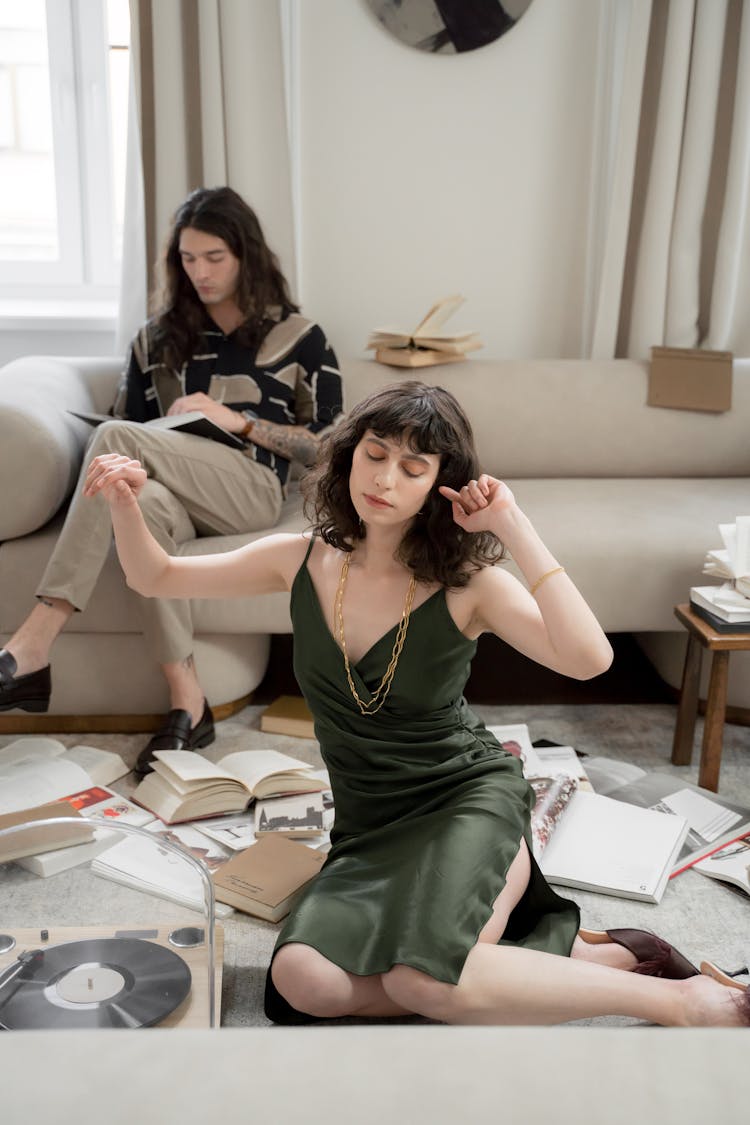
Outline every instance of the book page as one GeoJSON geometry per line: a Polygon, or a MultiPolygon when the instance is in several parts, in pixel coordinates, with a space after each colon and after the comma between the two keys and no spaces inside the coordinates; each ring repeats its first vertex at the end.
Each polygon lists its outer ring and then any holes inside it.
{"type": "Polygon", "coordinates": [[[462,295],[457,294],[442,299],[434,304],[412,333],[414,337],[434,334],[455,311],[466,301],[462,295]]]}
{"type": "Polygon", "coordinates": [[[155,758],[166,767],[168,771],[184,782],[191,783],[219,779],[238,780],[237,775],[229,772],[221,765],[212,762],[195,751],[170,750],[168,751],[155,751],[155,758]]]}
{"type": "Polygon", "coordinates": [[[735,884],[750,894],[750,836],[745,836],[739,840],[721,849],[710,856],[696,863],[695,870],[703,874],[735,884]]]}
{"type": "Polygon", "coordinates": [[[251,792],[262,779],[274,774],[287,772],[291,770],[313,771],[313,766],[275,750],[236,751],[220,759],[221,765],[230,772],[227,776],[233,776],[241,780],[251,792]]]}
{"type": "Polygon", "coordinates": [[[681,789],[662,798],[662,802],[674,813],[685,818],[688,822],[691,830],[696,832],[704,839],[713,842],[742,820],[739,814],[714,803],[700,794],[688,789],[681,789]]]}
{"type": "Polygon", "coordinates": [[[13,741],[0,748],[0,771],[9,764],[32,759],[51,758],[59,756],[65,753],[65,747],[62,743],[55,739],[37,736],[28,736],[13,741]]]}
{"type": "Polygon", "coordinates": [[[73,747],[65,752],[64,759],[72,762],[81,767],[97,785],[107,785],[131,772],[119,754],[94,747],[80,744],[73,747]]]}
{"type": "Polygon", "coordinates": [[[564,775],[558,775],[550,778],[537,777],[530,781],[535,794],[536,800],[531,813],[531,827],[534,856],[538,860],[576,791],[578,787],[578,779],[564,775]]]}
{"type": "Polygon", "coordinates": [[[0,765],[0,813],[11,812],[47,803],[92,786],[92,780],[84,770],[74,763],[56,758],[47,759],[41,764],[38,758],[34,760],[0,765]]]}
{"type": "Polygon", "coordinates": [[[525,778],[547,776],[545,769],[531,741],[527,724],[520,723],[516,724],[488,725],[487,729],[497,740],[503,749],[521,759],[523,766],[523,771],[525,778]]]}

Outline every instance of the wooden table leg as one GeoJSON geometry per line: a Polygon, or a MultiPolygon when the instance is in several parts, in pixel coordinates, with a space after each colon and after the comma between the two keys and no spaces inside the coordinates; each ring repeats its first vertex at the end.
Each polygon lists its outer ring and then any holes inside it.
{"type": "Polygon", "coordinates": [[[699,640],[691,633],[688,637],[679,703],[677,713],[673,743],[671,762],[678,765],[690,765],[692,758],[694,737],[698,706],[698,698],[702,651],[699,640]]]}
{"type": "Polygon", "coordinates": [[[718,786],[727,695],[729,660],[729,651],[713,651],[704,727],[698,783],[702,787],[718,792],[718,786]]]}

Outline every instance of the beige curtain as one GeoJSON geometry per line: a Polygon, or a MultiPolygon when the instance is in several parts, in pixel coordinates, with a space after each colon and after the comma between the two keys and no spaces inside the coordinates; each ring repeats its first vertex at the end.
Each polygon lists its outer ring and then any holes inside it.
{"type": "Polygon", "coordinates": [[[593,165],[588,338],[592,357],[625,356],[647,359],[652,344],[727,349],[738,355],[750,355],[750,127],[750,1],[743,0],[618,0],[619,9],[600,38],[601,88],[607,95],[610,114],[600,121],[594,146],[617,154],[608,163],[595,157],[593,165]]]}
{"type": "Polygon", "coordinates": [[[129,296],[122,304],[118,340],[122,349],[144,319],[146,290],[154,286],[154,267],[175,210],[194,187],[228,185],[239,191],[256,211],[294,293],[296,286],[290,162],[284,80],[281,4],[276,0],[130,0],[135,127],[139,138],[131,153],[128,181],[123,293],[129,296]]]}

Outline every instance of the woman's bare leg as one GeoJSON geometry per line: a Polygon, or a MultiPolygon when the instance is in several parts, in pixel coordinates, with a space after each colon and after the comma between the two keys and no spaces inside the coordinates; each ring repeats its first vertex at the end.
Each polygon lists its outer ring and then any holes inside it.
{"type": "Polygon", "coordinates": [[[324,1018],[337,1018],[345,1016],[378,1017],[386,1018],[415,1014],[389,998],[383,989],[380,975],[360,976],[349,973],[334,964],[313,948],[300,943],[288,943],[275,954],[271,969],[273,982],[279,992],[292,1007],[307,1014],[324,1018]]]}
{"type": "Polygon", "coordinates": [[[470,951],[457,986],[440,982],[408,966],[397,966],[382,978],[384,990],[391,999],[413,1012],[446,1023],[480,1025],[551,1025],[584,1018],[611,1015],[629,1016],[665,1026],[741,1026],[743,1022],[735,1000],[736,992],[702,975],[679,981],[645,976],[585,961],[516,947],[479,943],[470,951]]]}
{"type": "Polygon", "coordinates": [[[4,646],[5,650],[10,652],[16,662],[16,675],[25,675],[43,668],[49,663],[49,654],[53,643],[73,613],[75,608],[66,600],[54,597],[43,597],[18,629],[4,646]]]}
{"type": "Polygon", "coordinates": [[[736,1001],[736,992],[702,975],[684,980],[669,980],[622,971],[634,968],[635,958],[613,942],[592,946],[578,940],[571,958],[497,943],[505,928],[508,916],[524,892],[531,870],[525,842],[509,869],[505,887],[494,904],[493,913],[467,957],[458,984],[448,984],[403,964],[380,976],[359,977],[345,972],[308,946],[291,943],[278,951],[271,970],[275,986],[291,1005],[301,1011],[325,1017],[358,1016],[387,1017],[416,1014],[445,1023],[477,1025],[550,1025],[586,1018],[616,1015],[631,1017],[666,1026],[740,1026],[743,1022],[736,1001]]]}

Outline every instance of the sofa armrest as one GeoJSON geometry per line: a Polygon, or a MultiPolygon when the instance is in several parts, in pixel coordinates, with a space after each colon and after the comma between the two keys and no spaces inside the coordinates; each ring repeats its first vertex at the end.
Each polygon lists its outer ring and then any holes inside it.
{"type": "Polygon", "coordinates": [[[123,361],[115,358],[89,359],[31,356],[15,360],[0,368],[0,476],[5,500],[0,507],[0,541],[29,534],[44,525],[55,513],[73,490],[80,466],[83,452],[91,431],[88,425],[75,419],[67,410],[100,411],[112,404],[115,384],[123,361]]]}

